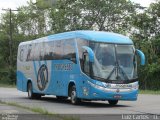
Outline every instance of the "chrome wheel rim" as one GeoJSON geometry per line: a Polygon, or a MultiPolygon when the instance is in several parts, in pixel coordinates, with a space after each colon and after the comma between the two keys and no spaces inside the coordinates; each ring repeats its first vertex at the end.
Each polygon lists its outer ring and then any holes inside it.
{"type": "Polygon", "coordinates": [[[31,86],[29,86],[28,93],[28,97],[31,98],[32,91],[31,90],[31,86]]]}
{"type": "Polygon", "coordinates": [[[74,105],[76,98],[76,92],[74,91],[72,91],[71,97],[71,101],[74,105]]]}

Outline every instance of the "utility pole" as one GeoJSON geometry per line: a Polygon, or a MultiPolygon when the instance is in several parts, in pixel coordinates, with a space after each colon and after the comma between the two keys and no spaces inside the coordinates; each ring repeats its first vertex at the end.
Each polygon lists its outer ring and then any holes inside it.
{"type": "Polygon", "coordinates": [[[9,37],[10,35],[9,42],[9,48],[10,58],[9,56],[10,66],[12,69],[13,65],[13,48],[12,50],[13,45],[12,32],[12,11],[17,11],[19,10],[5,9],[1,9],[5,11],[9,11],[10,16],[9,14],[10,18],[9,16],[9,25],[10,25],[9,29],[10,27],[9,32],[9,37]]]}

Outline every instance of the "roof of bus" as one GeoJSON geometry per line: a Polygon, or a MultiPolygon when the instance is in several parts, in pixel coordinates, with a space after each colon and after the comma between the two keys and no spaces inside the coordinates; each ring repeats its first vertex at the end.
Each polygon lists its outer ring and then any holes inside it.
{"type": "MultiPolygon", "coordinates": [[[[40,42],[42,40],[44,41],[45,38],[45,41],[59,40],[66,39],[77,38],[81,38],[87,40],[99,42],[113,43],[122,44],[133,44],[132,40],[130,38],[120,34],[110,32],[98,31],[82,30],[78,30],[80,31],[73,31],[61,33],[50,35],[49,36],[34,40],[34,42],[40,42]]],[[[26,43],[25,41],[24,43],[26,43]]]]}

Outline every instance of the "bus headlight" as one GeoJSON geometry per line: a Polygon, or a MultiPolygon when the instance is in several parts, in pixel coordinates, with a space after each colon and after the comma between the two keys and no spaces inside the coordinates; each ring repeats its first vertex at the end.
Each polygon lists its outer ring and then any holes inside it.
{"type": "Polygon", "coordinates": [[[132,89],[137,90],[139,89],[139,85],[138,82],[136,82],[132,84],[132,89]]]}
{"type": "Polygon", "coordinates": [[[93,83],[89,81],[87,82],[93,87],[98,89],[105,90],[106,86],[102,83],[99,82],[93,83]]]}

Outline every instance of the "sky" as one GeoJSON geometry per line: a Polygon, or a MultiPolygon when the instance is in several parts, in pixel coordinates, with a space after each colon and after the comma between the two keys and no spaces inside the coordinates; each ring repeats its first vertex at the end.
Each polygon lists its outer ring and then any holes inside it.
{"type": "MultiPolygon", "coordinates": [[[[1,10],[4,9],[9,9],[7,8],[16,9],[18,7],[22,6],[27,4],[28,3],[26,2],[31,0],[0,0],[0,13],[1,13],[5,12],[1,10]]],[[[136,3],[140,3],[142,6],[147,7],[148,7],[150,3],[156,1],[154,0],[130,0],[136,3]]],[[[36,0],[32,0],[34,1],[36,0]]]]}
{"type": "Polygon", "coordinates": [[[138,3],[145,7],[148,7],[150,3],[155,2],[155,0],[130,0],[133,2],[138,3]]]}

